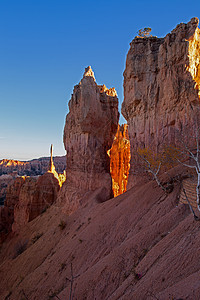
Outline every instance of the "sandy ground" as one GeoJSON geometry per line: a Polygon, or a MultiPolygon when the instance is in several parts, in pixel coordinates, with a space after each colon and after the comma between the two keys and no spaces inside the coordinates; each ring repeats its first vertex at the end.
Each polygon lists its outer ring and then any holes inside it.
{"type": "Polygon", "coordinates": [[[94,193],[88,193],[88,204],[70,216],[63,214],[61,208],[56,204],[24,227],[17,236],[12,236],[2,245],[0,253],[0,299],[27,300],[69,299],[72,279],[73,299],[82,300],[86,299],[90,300],[141,299],[157,299],[161,300],[172,299],[200,299],[200,261],[199,257],[200,243],[200,223],[194,220],[187,206],[183,204],[178,204],[180,192],[180,185],[176,184],[172,193],[166,195],[153,181],[134,187],[122,195],[103,203],[97,203],[94,193]],[[73,269],[71,273],[71,265],[73,269]]]}

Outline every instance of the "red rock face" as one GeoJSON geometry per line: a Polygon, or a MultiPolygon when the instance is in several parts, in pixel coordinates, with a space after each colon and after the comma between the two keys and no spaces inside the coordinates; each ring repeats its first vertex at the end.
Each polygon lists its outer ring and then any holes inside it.
{"type": "Polygon", "coordinates": [[[24,185],[21,188],[19,196],[19,202],[15,205],[14,210],[14,222],[12,226],[13,233],[17,231],[23,226],[27,223],[35,218],[39,215],[55,201],[57,197],[57,194],[60,188],[59,183],[52,173],[48,172],[38,178],[37,180],[33,178],[26,178],[24,185]]]}
{"type": "Polygon", "coordinates": [[[0,208],[0,240],[3,241],[6,237],[8,233],[12,231],[15,232],[19,230],[23,226],[27,223],[35,218],[39,215],[56,200],[58,192],[60,188],[59,183],[52,173],[48,172],[41,176],[37,179],[28,177],[19,177],[11,182],[7,189],[6,200],[3,207],[0,208]]]}
{"type": "Polygon", "coordinates": [[[110,161],[110,171],[112,178],[112,186],[114,197],[124,193],[126,190],[127,185],[130,166],[130,144],[128,134],[128,127],[125,123],[124,125],[118,126],[118,128],[112,147],[109,151],[110,161]]]}
{"type": "Polygon", "coordinates": [[[19,177],[14,180],[11,181],[7,188],[6,197],[6,199],[4,203],[4,206],[0,208],[0,242],[4,241],[4,240],[9,232],[11,232],[12,228],[12,224],[14,221],[14,209],[15,205],[19,202],[19,196],[21,188],[23,185],[25,181],[25,179],[21,177],[19,177]]]}
{"type": "Polygon", "coordinates": [[[194,18],[187,24],[180,24],[169,34],[164,38],[148,37],[150,38],[135,38],[131,43],[126,62],[126,68],[124,74],[124,101],[122,107],[122,113],[126,119],[129,127],[129,135],[131,147],[131,153],[130,182],[134,171],[134,151],[139,147],[146,147],[150,146],[157,152],[163,143],[173,144],[177,143],[176,131],[187,123],[192,124],[193,120],[193,116],[191,104],[194,106],[199,105],[199,98],[200,66],[199,62],[200,48],[200,31],[198,28],[198,19],[194,18]]]}
{"type": "Polygon", "coordinates": [[[118,101],[115,89],[107,89],[104,85],[99,87],[95,81],[93,72],[89,66],[86,70],[82,79],[78,85],[74,87],[73,95],[69,103],[69,112],[67,116],[64,131],[64,143],[67,154],[67,178],[66,182],[63,186],[60,196],[60,200],[64,201],[66,210],[70,214],[80,206],[80,199],[86,192],[95,190],[99,188],[104,188],[105,200],[112,197],[112,187],[109,166],[109,158],[106,152],[111,148],[117,129],[119,116],[118,109],[118,101]]]}

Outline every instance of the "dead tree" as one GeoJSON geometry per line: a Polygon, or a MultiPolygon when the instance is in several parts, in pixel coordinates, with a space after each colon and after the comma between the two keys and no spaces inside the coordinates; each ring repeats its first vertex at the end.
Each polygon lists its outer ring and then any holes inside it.
{"type": "Polygon", "coordinates": [[[161,189],[165,192],[167,191],[159,179],[158,175],[160,171],[161,167],[161,163],[162,164],[160,159],[154,155],[154,154],[149,148],[145,148],[143,149],[139,148],[137,152],[137,154],[144,163],[144,170],[149,173],[152,174],[153,178],[161,189]]]}
{"type": "Polygon", "coordinates": [[[200,122],[199,116],[200,118],[200,112],[199,107],[197,108],[192,108],[193,110],[194,115],[193,120],[193,124],[186,124],[181,130],[181,131],[176,132],[177,138],[178,136],[179,147],[177,148],[179,152],[179,157],[183,157],[181,158],[183,159],[177,158],[176,159],[179,163],[180,164],[186,167],[194,170],[197,176],[196,195],[196,199],[198,211],[200,211],[200,134],[199,130],[200,122]]]}
{"type": "Polygon", "coordinates": [[[81,275],[78,275],[74,276],[73,273],[73,266],[71,262],[71,278],[66,277],[66,281],[67,279],[70,283],[70,293],[69,300],[73,300],[74,292],[73,288],[74,280],[80,276],[81,275]]]}

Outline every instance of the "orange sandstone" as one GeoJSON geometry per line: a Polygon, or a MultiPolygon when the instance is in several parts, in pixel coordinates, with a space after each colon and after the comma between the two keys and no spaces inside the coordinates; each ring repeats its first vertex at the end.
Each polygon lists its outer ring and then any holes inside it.
{"type": "Polygon", "coordinates": [[[110,169],[112,180],[112,185],[114,196],[115,197],[125,192],[126,190],[127,184],[130,165],[130,144],[128,134],[128,126],[129,125],[125,124],[120,126],[118,126],[118,130],[114,139],[114,141],[112,147],[108,152],[108,153],[110,157],[110,169]]]}

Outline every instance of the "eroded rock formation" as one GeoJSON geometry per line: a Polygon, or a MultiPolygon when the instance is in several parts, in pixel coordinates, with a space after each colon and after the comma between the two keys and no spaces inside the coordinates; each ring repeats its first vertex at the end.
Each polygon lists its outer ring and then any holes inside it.
{"type": "Polygon", "coordinates": [[[17,231],[23,226],[38,216],[56,200],[58,192],[60,188],[58,180],[54,176],[54,174],[48,172],[36,179],[28,177],[26,179],[20,190],[19,196],[19,200],[17,202],[14,207],[14,222],[12,226],[13,233],[17,231]]]}
{"type": "Polygon", "coordinates": [[[52,173],[54,176],[58,181],[60,187],[62,187],[62,186],[66,179],[66,172],[64,169],[63,173],[58,173],[56,170],[53,160],[53,144],[51,144],[50,153],[50,160],[48,173],[52,173]]]}
{"type": "Polygon", "coordinates": [[[60,199],[64,201],[66,212],[71,213],[80,206],[80,200],[86,192],[95,190],[99,188],[102,189],[101,196],[104,201],[112,197],[112,186],[111,182],[109,158],[106,152],[111,148],[117,129],[119,116],[118,109],[118,101],[116,92],[114,88],[107,89],[105,85],[99,86],[96,82],[92,69],[88,66],[79,84],[75,86],[73,92],[69,105],[69,112],[67,116],[64,131],[64,143],[67,154],[67,178],[66,182],[63,186],[60,199]]]}
{"type": "MultiPolygon", "coordinates": [[[[6,159],[0,160],[0,175],[5,174],[10,174],[15,173],[16,175],[23,176],[35,176],[42,175],[49,170],[49,157],[42,157],[42,158],[30,160],[31,161],[22,161],[12,160],[6,159]]],[[[54,164],[58,173],[62,173],[66,168],[66,157],[64,156],[56,156],[58,157],[54,157],[54,164]]]]}
{"type": "Polygon", "coordinates": [[[126,62],[126,68],[124,74],[124,101],[122,107],[122,113],[126,119],[129,127],[129,135],[131,146],[131,162],[130,173],[132,178],[134,167],[133,155],[135,150],[139,147],[145,147],[150,146],[157,152],[163,143],[176,144],[176,130],[181,128],[187,123],[192,124],[194,116],[191,108],[199,104],[200,62],[200,31],[197,26],[199,22],[197,18],[193,18],[188,24],[181,23],[170,33],[164,38],[148,37],[150,38],[134,38],[131,43],[126,62]]]}
{"type": "Polygon", "coordinates": [[[49,171],[43,175],[38,177],[26,177],[22,176],[12,180],[11,181],[7,188],[6,195],[6,199],[3,207],[0,208],[0,242],[2,242],[11,231],[15,232],[19,231],[19,229],[39,215],[51,205],[56,201],[58,192],[66,178],[65,173],[61,174],[57,173],[53,162],[52,151],[49,166],[49,171]]]}
{"type": "Polygon", "coordinates": [[[25,179],[24,177],[19,177],[14,180],[11,180],[10,184],[8,185],[6,195],[6,199],[4,203],[4,206],[0,208],[0,242],[4,241],[8,233],[12,231],[12,225],[14,221],[14,209],[15,205],[19,202],[19,196],[21,188],[24,185],[25,179]]]}
{"type": "Polygon", "coordinates": [[[110,157],[110,170],[112,178],[112,185],[114,197],[118,196],[126,191],[127,184],[130,165],[130,144],[128,134],[128,127],[126,124],[119,126],[115,137],[113,143],[112,147],[108,152],[108,153],[110,157]]]}

